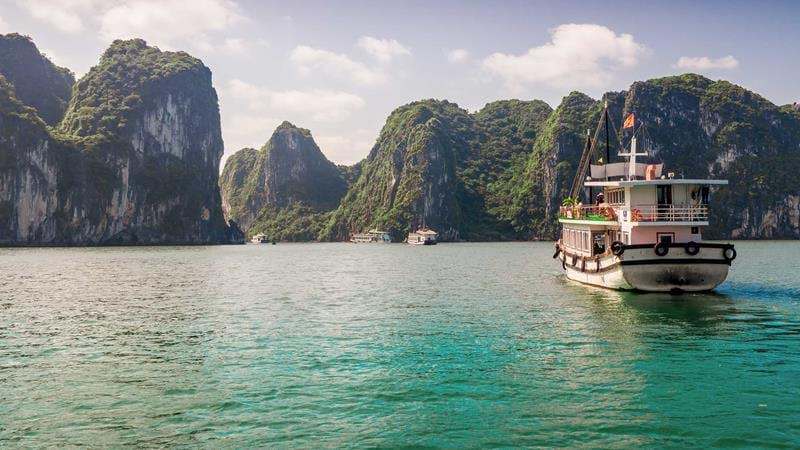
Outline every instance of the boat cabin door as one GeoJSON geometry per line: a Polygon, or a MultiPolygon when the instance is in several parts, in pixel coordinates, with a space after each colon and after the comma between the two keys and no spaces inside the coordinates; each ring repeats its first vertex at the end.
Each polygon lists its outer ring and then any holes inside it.
{"type": "Polygon", "coordinates": [[[657,185],[656,188],[657,199],[657,203],[659,207],[668,206],[672,205],[672,185],[657,185]]]}

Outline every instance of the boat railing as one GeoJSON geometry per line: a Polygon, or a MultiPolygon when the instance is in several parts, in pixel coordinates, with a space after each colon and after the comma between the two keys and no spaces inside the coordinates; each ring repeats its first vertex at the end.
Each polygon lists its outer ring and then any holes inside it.
{"type": "Polygon", "coordinates": [[[590,221],[617,221],[621,215],[623,221],[640,222],[707,222],[709,218],[708,205],[638,205],[628,208],[618,205],[601,204],[586,206],[581,205],[573,206],[560,206],[559,213],[559,219],[590,221]]]}
{"type": "Polygon", "coordinates": [[[630,221],[635,222],[707,222],[709,218],[707,205],[637,205],[630,208],[628,215],[630,221]]]}
{"type": "Polygon", "coordinates": [[[585,206],[581,205],[573,206],[561,206],[559,212],[559,218],[563,219],[597,221],[617,221],[617,215],[615,209],[610,205],[603,204],[601,205],[597,205],[585,206]]]}

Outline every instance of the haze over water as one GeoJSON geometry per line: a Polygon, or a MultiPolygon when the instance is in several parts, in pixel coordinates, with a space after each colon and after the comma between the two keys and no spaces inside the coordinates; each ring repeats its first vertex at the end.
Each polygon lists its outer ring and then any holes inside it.
{"type": "Polygon", "coordinates": [[[333,244],[257,246],[0,250],[0,447],[92,446],[317,447],[441,447],[578,446],[613,447],[800,446],[800,286],[797,242],[737,242],[738,256],[727,282],[713,294],[679,296],[612,292],[568,282],[552,258],[552,243],[451,244],[428,247],[333,244]]]}

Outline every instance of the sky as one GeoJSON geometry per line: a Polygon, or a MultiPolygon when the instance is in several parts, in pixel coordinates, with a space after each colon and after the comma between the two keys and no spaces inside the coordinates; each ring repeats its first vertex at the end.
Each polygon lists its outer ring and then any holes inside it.
{"type": "Polygon", "coordinates": [[[512,98],[544,100],[554,107],[573,89],[598,98],[608,90],[624,90],[634,81],[690,72],[730,81],[755,91],[777,105],[800,102],[800,1],[604,1],[334,1],[176,0],[0,0],[0,32],[18,32],[32,37],[37,46],[57,64],[73,70],[79,78],[93,66],[112,39],[140,37],[163,50],[183,50],[201,59],[211,70],[219,99],[226,158],[243,147],[260,148],[284,119],[311,131],[321,150],[335,163],[352,164],[366,157],[390,111],[406,103],[425,98],[446,99],[474,112],[490,101],[512,98]]]}

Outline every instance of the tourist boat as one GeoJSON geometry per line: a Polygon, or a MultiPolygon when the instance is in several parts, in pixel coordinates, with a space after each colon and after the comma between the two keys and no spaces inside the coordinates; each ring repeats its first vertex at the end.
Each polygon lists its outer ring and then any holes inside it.
{"type": "Polygon", "coordinates": [[[406,242],[413,245],[435,245],[437,242],[438,233],[428,228],[420,228],[415,232],[411,232],[408,236],[406,242]]]}
{"type": "Polygon", "coordinates": [[[377,243],[381,244],[386,243],[392,243],[391,237],[389,233],[385,231],[381,231],[376,229],[372,229],[366,233],[354,234],[351,237],[350,241],[353,243],[377,243]]]}
{"type": "MultiPolygon", "coordinates": [[[[736,253],[733,245],[725,243],[704,243],[701,237],[703,228],[709,225],[708,206],[712,187],[728,184],[726,180],[676,178],[673,172],[664,174],[663,164],[637,163],[637,157],[649,155],[638,151],[635,118],[631,113],[623,128],[634,127],[629,150],[618,153],[628,161],[609,164],[608,137],[606,137],[606,164],[591,165],[591,175],[584,178],[592,159],[601,124],[592,139],[587,136],[587,143],[570,196],[560,209],[559,220],[562,228],[554,256],[558,259],[568,278],[582,283],[608,288],[660,292],[709,291],[724,281],[736,253]],[[578,203],[581,183],[587,189],[590,200],[594,189],[599,192],[592,207],[578,203]]],[[[603,114],[608,128],[608,108],[603,114]]]]}
{"type": "Polygon", "coordinates": [[[251,243],[264,244],[269,243],[270,241],[267,236],[263,233],[258,233],[251,238],[251,243]]]}

